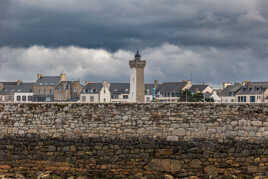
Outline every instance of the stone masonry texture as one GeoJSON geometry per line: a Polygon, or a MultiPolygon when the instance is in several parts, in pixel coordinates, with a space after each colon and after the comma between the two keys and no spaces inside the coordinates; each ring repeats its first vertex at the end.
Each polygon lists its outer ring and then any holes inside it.
{"type": "Polygon", "coordinates": [[[268,178],[268,104],[231,104],[189,103],[163,104],[159,103],[149,104],[80,104],[70,103],[58,104],[54,103],[48,104],[35,104],[0,104],[0,178],[59,179],[64,178],[68,179],[105,178],[169,179],[182,178],[186,179],[221,178],[253,178],[257,179],[268,178]]]}

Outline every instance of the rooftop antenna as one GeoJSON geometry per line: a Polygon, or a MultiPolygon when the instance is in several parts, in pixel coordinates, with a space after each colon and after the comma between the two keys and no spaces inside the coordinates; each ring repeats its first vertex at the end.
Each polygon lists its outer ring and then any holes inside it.
{"type": "Polygon", "coordinates": [[[190,74],[190,80],[192,83],[192,71],[190,74]]]}

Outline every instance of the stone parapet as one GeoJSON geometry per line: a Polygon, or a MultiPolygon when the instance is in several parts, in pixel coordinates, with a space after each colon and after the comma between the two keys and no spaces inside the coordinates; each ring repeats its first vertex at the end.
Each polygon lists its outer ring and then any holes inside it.
{"type": "Polygon", "coordinates": [[[88,178],[161,178],[165,177],[178,178],[220,178],[224,176],[229,177],[246,178],[263,177],[268,176],[268,152],[267,148],[268,138],[268,104],[238,104],[184,103],[164,104],[160,103],[146,104],[82,104],[70,103],[58,104],[54,103],[26,104],[13,104],[0,104],[0,176],[16,175],[22,178],[41,178],[48,175],[52,178],[66,178],[70,177],[77,178],[81,177],[88,178]]]}

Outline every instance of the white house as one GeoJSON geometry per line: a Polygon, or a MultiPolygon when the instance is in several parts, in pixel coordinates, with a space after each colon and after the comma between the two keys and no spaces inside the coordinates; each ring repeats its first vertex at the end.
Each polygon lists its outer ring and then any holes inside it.
{"type": "Polygon", "coordinates": [[[32,102],[34,93],[32,92],[15,92],[14,95],[14,102],[17,103],[23,103],[32,102]]]}
{"type": "Polygon", "coordinates": [[[110,103],[111,101],[111,95],[110,88],[110,84],[105,81],[102,83],[102,87],[99,93],[99,102],[102,103],[110,103]]]}

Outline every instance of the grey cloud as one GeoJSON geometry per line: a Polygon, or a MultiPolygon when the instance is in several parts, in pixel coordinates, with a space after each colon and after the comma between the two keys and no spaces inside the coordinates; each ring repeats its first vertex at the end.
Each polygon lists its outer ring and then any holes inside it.
{"type": "Polygon", "coordinates": [[[33,1],[25,0],[12,0],[12,5],[11,12],[5,25],[6,31],[2,36],[1,46],[29,46],[33,45],[58,46],[66,46],[73,45],[91,48],[102,48],[109,49],[114,51],[121,48],[126,49],[131,49],[158,46],[165,42],[181,45],[190,46],[211,46],[225,48],[229,46],[239,48],[261,46],[264,44],[263,39],[267,32],[261,31],[267,28],[266,20],[268,16],[263,7],[268,7],[264,0],[235,0],[216,1],[212,0],[192,0],[188,1],[180,0],[176,1],[170,0],[163,1],[148,0],[144,1],[134,0],[127,1],[123,0],[105,0],[101,1],[93,0],[89,1],[85,0],[60,0],[56,1],[48,0],[33,1]]]}
{"type": "MultiPolygon", "coordinates": [[[[101,49],[90,49],[72,46],[56,48],[48,48],[40,46],[33,46],[29,48],[0,48],[0,57],[1,61],[0,74],[0,80],[15,80],[23,78],[24,81],[30,81],[35,80],[37,72],[50,75],[56,75],[62,72],[66,72],[69,79],[78,79],[90,81],[100,81],[104,80],[113,81],[128,82],[130,73],[128,63],[129,60],[133,59],[134,53],[126,50],[120,50],[113,52],[101,49]]],[[[255,59],[260,60],[251,49],[224,49],[211,47],[209,48],[190,48],[166,43],[160,46],[151,48],[147,48],[142,51],[142,58],[147,60],[147,65],[145,71],[145,82],[152,82],[156,79],[162,81],[174,81],[189,80],[192,72],[193,82],[197,83],[206,82],[213,84],[219,84],[224,81],[262,80],[266,80],[265,76],[267,76],[266,68],[268,61],[264,61],[258,64],[250,59],[255,59]]]]}
{"type": "MultiPolygon", "coordinates": [[[[135,49],[143,49],[144,57],[148,59],[148,64],[146,80],[151,81],[155,79],[166,81],[189,79],[192,72],[195,82],[209,81],[215,84],[225,80],[265,80],[268,54],[268,14],[267,10],[268,6],[267,0],[226,0],[222,1],[208,0],[147,0],[143,1],[137,0],[89,0],[41,0],[37,1],[31,0],[6,0],[4,4],[0,5],[0,15],[0,44],[1,50],[0,61],[8,63],[11,72],[16,69],[30,71],[35,68],[36,72],[25,72],[26,79],[31,79],[38,71],[52,73],[59,73],[64,70],[72,71],[71,77],[98,80],[104,79],[124,81],[128,80],[127,76],[128,71],[123,72],[118,69],[128,69],[127,62],[132,56],[135,49]],[[112,75],[107,75],[93,69],[102,68],[112,75]],[[94,53],[102,61],[102,67],[98,60],[93,60],[94,53]],[[23,60],[31,59],[31,63],[24,64],[23,60]],[[87,56],[83,56],[81,52],[86,52],[87,56]],[[43,61],[50,62],[43,65],[43,61]],[[109,68],[111,64],[115,65],[109,68]]],[[[2,63],[2,69],[4,73],[2,79],[14,79],[19,78],[15,75],[5,71],[6,64],[2,63]]]]}

